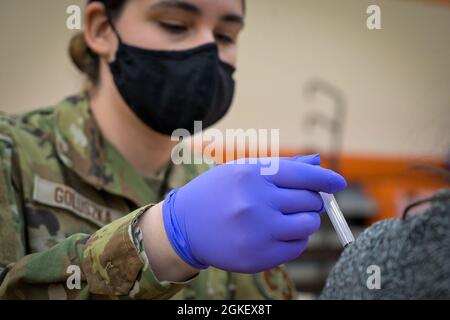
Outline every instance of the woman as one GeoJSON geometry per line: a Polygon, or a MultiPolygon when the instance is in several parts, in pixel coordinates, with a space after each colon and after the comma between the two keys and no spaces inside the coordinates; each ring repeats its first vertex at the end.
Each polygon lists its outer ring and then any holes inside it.
{"type": "Polygon", "coordinates": [[[1,177],[2,197],[0,203],[0,259],[1,275],[0,296],[4,298],[47,299],[131,298],[135,299],[170,298],[184,288],[176,297],[185,298],[293,298],[293,289],[280,265],[295,258],[304,250],[309,236],[318,229],[323,204],[318,192],[336,192],[345,188],[345,180],[338,174],[320,167],[318,155],[279,160],[279,171],[270,177],[260,175],[261,164],[244,164],[230,163],[210,169],[200,165],[173,165],[169,159],[174,145],[169,136],[175,129],[183,128],[192,132],[195,119],[203,122],[203,127],[211,126],[225,115],[231,104],[234,91],[233,73],[235,68],[238,36],[244,25],[244,3],[240,0],[112,0],[89,1],[85,11],[85,28],[83,36],[77,36],[71,43],[71,55],[78,68],[89,76],[90,84],[86,93],[69,98],[55,106],[19,116],[2,116],[0,129],[1,177]]]}

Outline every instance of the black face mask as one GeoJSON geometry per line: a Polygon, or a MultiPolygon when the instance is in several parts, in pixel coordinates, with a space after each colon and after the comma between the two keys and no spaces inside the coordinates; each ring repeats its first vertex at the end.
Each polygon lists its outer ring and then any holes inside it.
{"type": "Polygon", "coordinates": [[[128,45],[123,43],[116,30],[114,30],[119,40],[119,45],[114,62],[109,64],[117,88],[124,100],[141,121],[151,128],[163,134],[171,135],[174,130],[182,128],[194,134],[194,121],[202,121],[202,127],[206,128],[216,123],[227,113],[233,100],[235,83],[233,77],[234,67],[221,61],[219,57],[218,46],[213,43],[183,51],[163,51],[149,50],[128,45]]]}

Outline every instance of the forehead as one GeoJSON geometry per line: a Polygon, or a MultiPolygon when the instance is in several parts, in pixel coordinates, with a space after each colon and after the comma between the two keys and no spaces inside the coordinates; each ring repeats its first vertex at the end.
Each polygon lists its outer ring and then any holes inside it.
{"type": "Polygon", "coordinates": [[[206,14],[234,14],[243,15],[244,8],[243,7],[243,0],[130,0],[129,4],[133,3],[144,7],[149,10],[157,8],[160,9],[165,8],[169,9],[172,8],[176,8],[194,11],[191,9],[196,9],[196,10],[206,14]]]}

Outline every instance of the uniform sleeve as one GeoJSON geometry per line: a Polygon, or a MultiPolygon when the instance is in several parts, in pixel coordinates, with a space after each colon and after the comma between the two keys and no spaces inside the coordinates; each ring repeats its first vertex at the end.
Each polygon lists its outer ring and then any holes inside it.
{"type": "Polygon", "coordinates": [[[4,272],[3,280],[0,286],[0,297],[4,299],[167,299],[171,297],[184,287],[189,282],[183,283],[160,282],[156,279],[150,267],[143,246],[139,251],[135,246],[132,235],[132,226],[141,214],[149,208],[145,207],[133,212],[126,216],[111,223],[90,236],[85,234],[76,234],[66,239],[47,251],[24,256],[15,263],[9,265],[4,272]]]}
{"type": "Polygon", "coordinates": [[[83,234],[72,235],[47,251],[26,255],[26,236],[19,188],[14,184],[13,152],[12,143],[0,136],[0,299],[169,299],[188,283],[161,282],[156,279],[149,265],[143,245],[135,245],[132,227],[138,219],[150,206],[141,208],[107,225],[91,235],[83,234]]]}

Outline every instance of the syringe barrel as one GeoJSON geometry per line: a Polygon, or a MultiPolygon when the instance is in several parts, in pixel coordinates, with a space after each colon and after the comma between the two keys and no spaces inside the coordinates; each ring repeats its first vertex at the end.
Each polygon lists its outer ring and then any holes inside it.
{"type": "Polygon", "coordinates": [[[338,205],[334,195],[326,193],[320,192],[320,194],[324,202],[324,206],[331,221],[338,235],[341,244],[345,247],[350,243],[354,241],[354,237],[338,205]]]}

